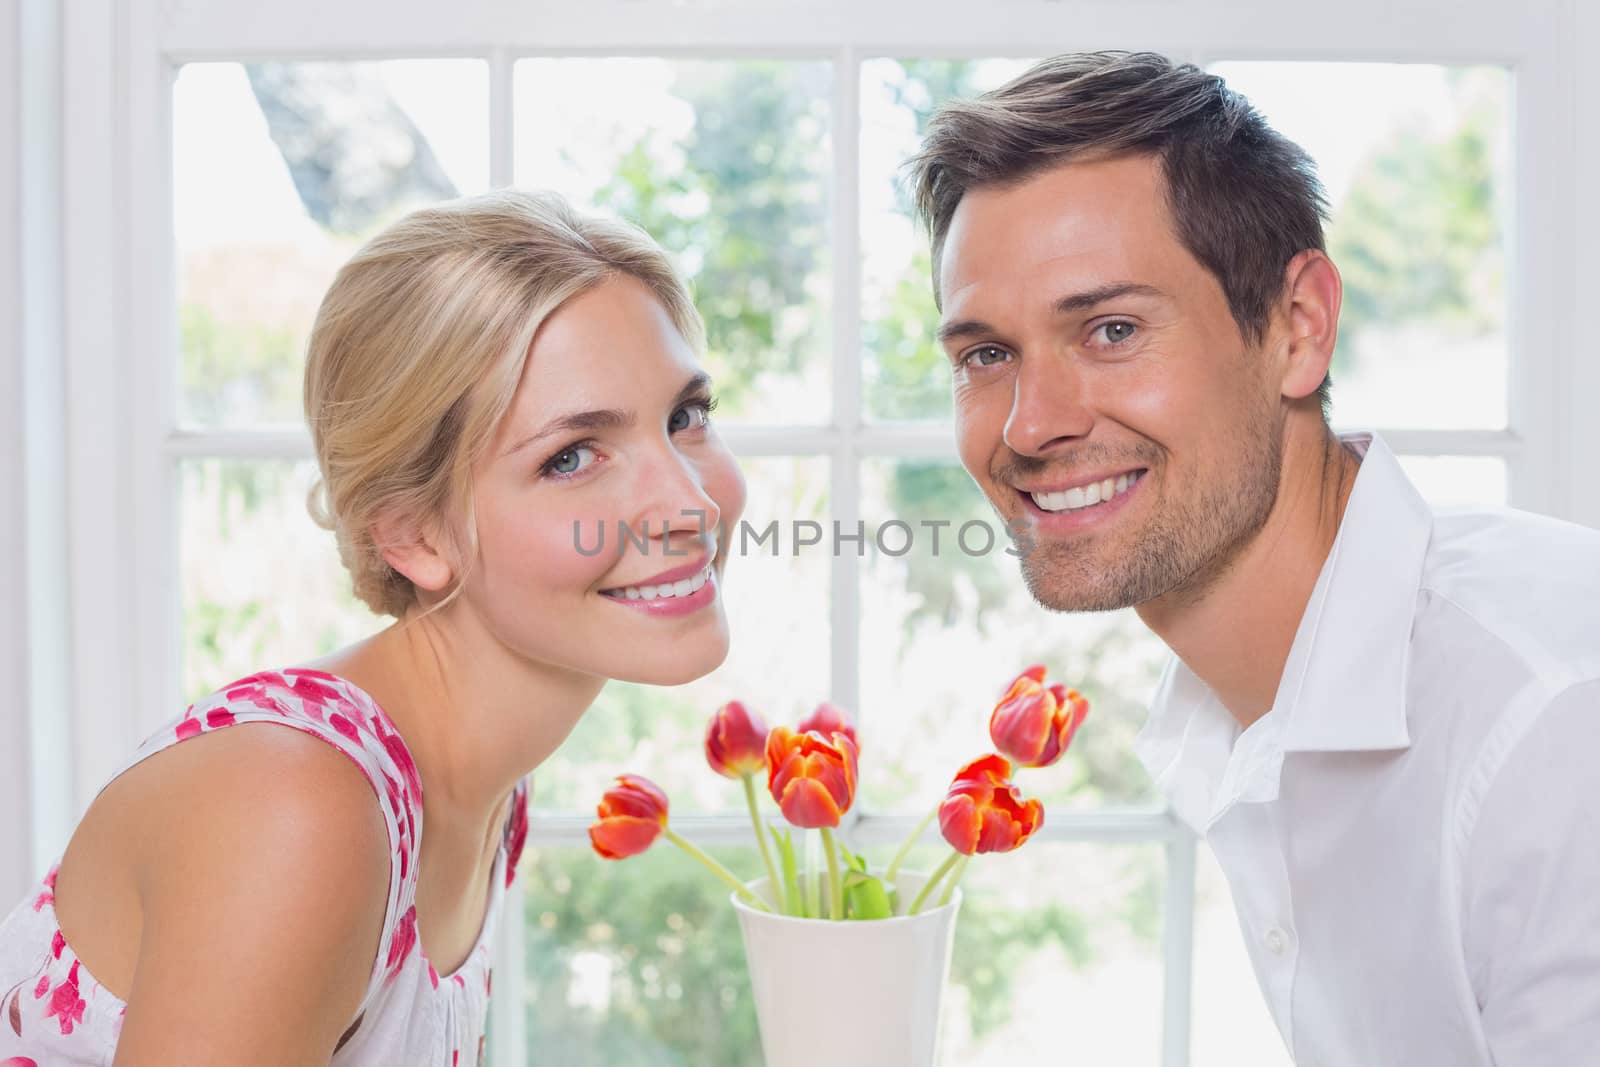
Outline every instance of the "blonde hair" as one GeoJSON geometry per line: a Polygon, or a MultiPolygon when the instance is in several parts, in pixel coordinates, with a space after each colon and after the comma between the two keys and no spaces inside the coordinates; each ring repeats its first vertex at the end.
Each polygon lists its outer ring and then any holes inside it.
{"type": "Polygon", "coordinates": [[[504,190],[429,206],[409,214],[369,241],[340,269],[320,306],[308,345],[303,399],[321,476],[307,500],[314,521],[336,533],[341,557],[357,596],[375,611],[399,617],[417,598],[412,582],[385,563],[372,532],[379,519],[397,517],[414,522],[461,515],[467,539],[464,559],[477,547],[469,475],[509,406],[537,329],[565,301],[618,275],[630,275],[650,287],[690,346],[700,347],[704,329],[684,283],[663,251],[635,225],[579,213],[556,194],[504,190]]]}

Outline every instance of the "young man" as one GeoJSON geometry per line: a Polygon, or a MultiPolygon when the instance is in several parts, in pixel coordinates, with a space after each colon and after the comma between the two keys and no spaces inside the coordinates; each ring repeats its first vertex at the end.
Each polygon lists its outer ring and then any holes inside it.
{"type": "Polygon", "coordinates": [[[1024,580],[1042,606],[1064,612],[1132,607],[1175,653],[1138,746],[1177,813],[1210,843],[1228,877],[1253,964],[1277,1024],[1298,1064],[1334,1067],[1563,1067],[1600,1061],[1600,792],[1591,763],[1600,748],[1600,533],[1517,511],[1432,514],[1380,438],[1331,433],[1325,410],[1342,286],[1322,241],[1323,198],[1310,161],[1213,75],[1148,54],[1101,53],[1051,59],[983,99],[944,108],[911,166],[920,210],[931,232],[941,340],[953,369],[956,425],[962,461],[1005,521],[1022,524],[1024,580]]]}

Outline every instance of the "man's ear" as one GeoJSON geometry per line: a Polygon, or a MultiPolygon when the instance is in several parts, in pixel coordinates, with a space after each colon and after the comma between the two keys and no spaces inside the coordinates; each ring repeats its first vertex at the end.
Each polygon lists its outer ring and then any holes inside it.
{"type": "Polygon", "coordinates": [[[1334,353],[1343,286],[1337,269],[1325,253],[1311,248],[1298,253],[1286,267],[1282,308],[1285,314],[1286,338],[1281,385],[1282,396],[1292,399],[1300,399],[1314,394],[1326,377],[1334,353]]]}
{"type": "Polygon", "coordinates": [[[437,524],[424,522],[396,513],[388,513],[372,524],[372,535],[382,557],[393,569],[407,578],[420,590],[437,593],[448,589],[455,579],[455,568],[452,555],[437,524]]]}

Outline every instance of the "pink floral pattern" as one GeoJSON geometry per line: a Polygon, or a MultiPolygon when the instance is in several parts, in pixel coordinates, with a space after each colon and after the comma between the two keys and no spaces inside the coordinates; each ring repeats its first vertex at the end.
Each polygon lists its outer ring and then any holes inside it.
{"type": "MultiPolygon", "coordinates": [[[[416,765],[394,725],[371,697],[345,680],[315,670],[289,670],[248,676],[188,708],[178,721],[152,735],[126,767],[168,746],[240,722],[278,721],[313,734],[338,748],[363,770],[381,802],[393,849],[386,943],[380,952],[360,1017],[348,1030],[333,1058],[333,1065],[432,1065],[448,1050],[453,1065],[476,1045],[480,1065],[485,1052],[484,1024],[493,984],[489,949],[506,887],[511,883],[528,834],[526,782],[515,789],[501,840],[504,881],[491,887],[490,909],[479,941],[464,964],[445,980],[422,952],[415,905],[417,849],[422,827],[423,789],[416,765]],[[441,996],[447,1000],[443,1012],[427,1003],[441,996]]],[[[57,869],[52,867],[31,896],[0,924],[0,973],[26,976],[0,995],[0,1067],[31,1067],[106,1063],[113,1058],[126,1006],[102,986],[81,965],[53,915],[57,869]]]]}
{"type": "Polygon", "coordinates": [[[51,996],[50,1004],[45,1014],[47,1018],[58,1017],[61,1032],[64,1036],[72,1033],[74,1025],[82,1020],[86,1002],[81,998],[78,981],[79,963],[75,960],[72,964],[67,979],[55,988],[51,996]]]}

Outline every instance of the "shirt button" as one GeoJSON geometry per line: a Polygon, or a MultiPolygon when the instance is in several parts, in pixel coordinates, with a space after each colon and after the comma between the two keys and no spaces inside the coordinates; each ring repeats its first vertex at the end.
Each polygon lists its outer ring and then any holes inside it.
{"type": "Polygon", "coordinates": [[[1263,938],[1265,945],[1269,951],[1275,955],[1282,955],[1287,947],[1288,941],[1286,933],[1279,927],[1273,926],[1266,931],[1263,938]]]}

